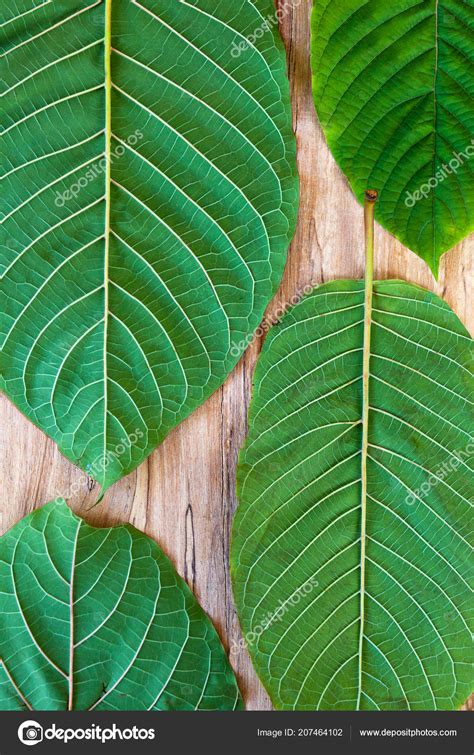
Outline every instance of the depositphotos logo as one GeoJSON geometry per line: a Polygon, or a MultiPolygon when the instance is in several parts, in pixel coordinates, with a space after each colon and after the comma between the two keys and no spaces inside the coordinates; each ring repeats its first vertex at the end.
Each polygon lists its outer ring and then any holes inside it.
{"type": "Polygon", "coordinates": [[[41,725],[34,721],[26,721],[19,726],[18,733],[18,737],[22,743],[28,746],[36,745],[43,740],[43,729],[41,725]]]}
{"type": "Polygon", "coordinates": [[[83,740],[99,742],[103,744],[112,741],[155,740],[155,729],[141,729],[136,726],[132,728],[118,728],[115,724],[108,728],[94,725],[86,729],[82,728],[73,728],[61,729],[54,724],[51,728],[45,730],[40,724],[34,721],[25,721],[18,729],[19,741],[28,746],[36,745],[44,740],[56,740],[65,743],[75,740],[83,740]]]}

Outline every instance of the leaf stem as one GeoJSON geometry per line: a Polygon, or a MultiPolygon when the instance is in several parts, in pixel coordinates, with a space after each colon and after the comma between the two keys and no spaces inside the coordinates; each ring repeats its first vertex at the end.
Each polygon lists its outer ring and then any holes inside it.
{"type": "Polygon", "coordinates": [[[360,618],[358,684],[358,691],[357,708],[359,711],[362,691],[362,656],[365,620],[365,580],[367,500],[367,462],[370,394],[369,393],[372,312],[373,290],[374,256],[374,210],[378,195],[376,191],[367,190],[365,194],[364,216],[365,234],[365,302],[363,360],[362,430],[361,481],[361,556],[360,599],[360,618]]]}

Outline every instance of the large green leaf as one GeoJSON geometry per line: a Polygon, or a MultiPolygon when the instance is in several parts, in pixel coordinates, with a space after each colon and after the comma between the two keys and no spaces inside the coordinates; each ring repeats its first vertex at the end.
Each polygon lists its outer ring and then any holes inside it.
{"type": "Polygon", "coordinates": [[[441,299],[422,289],[399,281],[377,282],[374,287],[367,421],[363,422],[364,286],[363,281],[335,281],[319,288],[292,310],[270,334],[257,368],[248,439],[239,461],[238,488],[240,502],[233,530],[232,571],[236,602],[253,661],[276,706],[285,709],[451,709],[460,706],[472,689],[472,599],[469,587],[473,554],[467,540],[472,526],[474,450],[472,342],[460,321],[441,299]],[[365,427],[368,444],[364,452],[365,427]]]}
{"type": "Polygon", "coordinates": [[[61,451],[106,487],[135,468],[168,433],[224,381],[257,326],[281,276],[298,206],[295,150],[283,47],[274,26],[255,41],[244,42],[273,8],[272,0],[195,0],[89,1],[54,0],[31,11],[31,3],[3,4],[0,38],[3,50],[2,226],[0,334],[2,387],[24,414],[57,441],[61,451]]]}
{"type": "Polygon", "coordinates": [[[315,0],[312,21],[312,58],[314,93],[319,118],[335,158],[349,179],[358,199],[362,201],[365,188],[378,189],[380,198],[375,216],[385,227],[428,263],[437,276],[440,256],[474,228],[474,0],[397,0],[390,2],[359,0],[315,0]]]}
{"type": "Polygon", "coordinates": [[[170,562],[152,540],[130,526],[101,529],[93,528],[74,515],[63,501],[51,503],[26,517],[0,539],[0,710],[198,710],[234,709],[242,705],[236,682],[216,632],[184,582],[176,573],[170,562]]]}

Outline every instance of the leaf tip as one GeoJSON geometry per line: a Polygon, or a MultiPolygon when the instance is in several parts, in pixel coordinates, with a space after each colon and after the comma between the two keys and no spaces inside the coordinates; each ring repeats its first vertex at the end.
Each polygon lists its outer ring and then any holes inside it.
{"type": "Polygon", "coordinates": [[[69,507],[66,500],[62,496],[58,496],[58,497],[49,502],[49,504],[45,504],[52,507],[63,508],[69,508],[69,507]]]}

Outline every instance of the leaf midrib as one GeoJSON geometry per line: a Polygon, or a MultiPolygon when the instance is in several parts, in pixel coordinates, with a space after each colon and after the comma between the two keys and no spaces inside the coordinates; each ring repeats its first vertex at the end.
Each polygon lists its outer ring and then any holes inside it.
{"type": "MultiPolygon", "coordinates": [[[[439,0],[435,0],[435,65],[433,87],[433,125],[434,143],[432,169],[432,176],[436,175],[437,144],[438,140],[437,136],[438,118],[437,87],[438,83],[439,63],[439,0]]],[[[435,214],[436,190],[434,190],[432,200],[432,209],[433,221],[432,225],[433,233],[432,251],[433,259],[433,267],[436,268],[436,223],[434,222],[435,214]]]]}
{"type": "Polygon", "coordinates": [[[372,308],[373,286],[373,265],[366,259],[366,279],[364,329],[363,358],[363,373],[362,377],[363,387],[362,410],[361,482],[361,531],[360,542],[361,546],[360,567],[360,623],[358,655],[358,695],[356,708],[360,710],[360,700],[362,692],[362,659],[363,641],[365,633],[365,585],[366,551],[367,487],[367,465],[369,444],[368,440],[370,401],[369,382],[370,376],[372,308]]]}
{"type": "Polygon", "coordinates": [[[72,558],[71,563],[71,571],[69,585],[69,604],[70,626],[69,658],[68,701],[68,711],[72,711],[74,706],[74,661],[75,635],[74,637],[75,623],[74,608],[75,602],[74,595],[76,564],[76,557],[81,524],[81,520],[78,520],[74,541],[72,558]]]}
{"type": "Polygon", "coordinates": [[[112,0],[106,0],[105,11],[104,46],[105,97],[105,159],[106,163],[105,186],[105,232],[104,255],[104,373],[103,377],[104,383],[104,418],[103,441],[103,462],[105,463],[107,451],[108,384],[107,363],[108,324],[109,308],[109,262],[111,191],[111,146],[112,134],[111,111],[111,93],[112,89],[111,72],[111,32],[112,10],[112,0]]]}

